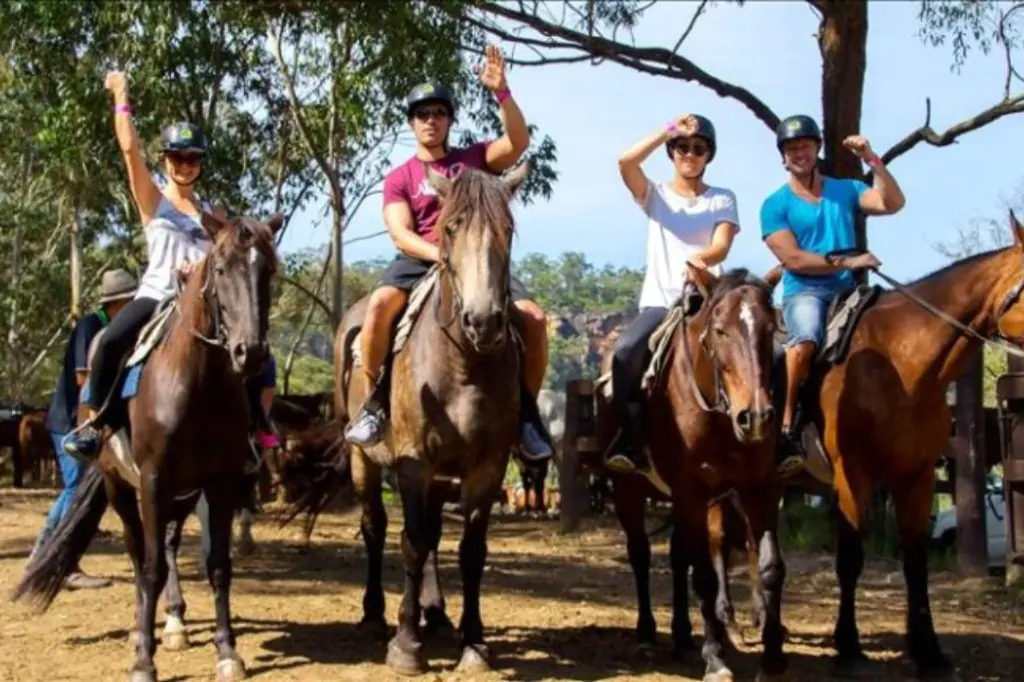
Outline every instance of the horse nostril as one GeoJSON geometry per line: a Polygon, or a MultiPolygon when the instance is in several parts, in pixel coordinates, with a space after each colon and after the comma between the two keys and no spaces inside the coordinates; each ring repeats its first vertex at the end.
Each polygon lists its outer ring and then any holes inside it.
{"type": "Polygon", "coordinates": [[[752,413],[750,409],[744,409],[737,414],[736,419],[737,424],[740,428],[745,430],[750,429],[752,422],[752,413]]]}
{"type": "Polygon", "coordinates": [[[237,343],[233,346],[232,351],[233,357],[238,360],[244,360],[247,353],[246,345],[242,343],[237,343]]]}
{"type": "Polygon", "coordinates": [[[470,330],[474,328],[473,319],[469,312],[463,312],[461,318],[462,325],[465,330],[470,330]]]}
{"type": "Polygon", "coordinates": [[[769,405],[763,410],[762,415],[762,419],[764,423],[769,424],[773,422],[775,418],[775,411],[774,407],[769,405]]]}

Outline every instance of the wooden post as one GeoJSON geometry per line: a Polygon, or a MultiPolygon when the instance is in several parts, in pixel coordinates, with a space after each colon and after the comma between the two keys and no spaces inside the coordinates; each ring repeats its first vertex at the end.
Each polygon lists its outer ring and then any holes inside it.
{"type": "Polygon", "coordinates": [[[566,402],[565,425],[559,475],[560,497],[560,519],[562,532],[576,532],[587,505],[588,492],[587,477],[581,465],[579,446],[581,439],[592,436],[593,420],[593,382],[581,380],[572,380],[566,383],[566,402]]]}
{"type": "Polygon", "coordinates": [[[1010,355],[1008,359],[1008,373],[1000,378],[997,388],[997,396],[1011,419],[1004,424],[1010,430],[1005,435],[1007,450],[1002,453],[1004,480],[1006,539],[1006,585],[1018,585],[1024,576],[1024,566],[1017,562],[1017,557],[1024,557],[1024,359],[1010,355]]]}
{"type": "Polygon", "coordinates": [[[957,550],[960,570],[967,575],[986,576],[988,571],[987,540],[985,529],[984,501],[986,468],[985,463],[983,400],[983,356],[979,353],[967,365],[964,372],[956,381],[955,428],[955,439],[956,475],[955,484],[957,550]]]}

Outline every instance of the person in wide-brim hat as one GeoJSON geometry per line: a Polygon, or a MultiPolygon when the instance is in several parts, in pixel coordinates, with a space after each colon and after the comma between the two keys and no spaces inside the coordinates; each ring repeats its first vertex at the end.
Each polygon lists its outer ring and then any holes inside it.
{"type": "MultiPolygon", "coordinates": [[[[94,338],[136,295],[138,287],[136,279],[124,269],[114,269],[103,273],[100,285],[100,295],[97,309],[81,317],[75,324],[65,349],[62,368],[46,417],[46,425],[55,449],[63,486],[48,515],[29,558],[29,563],[36,557],[70,509],[75,490],[88,466],[63,450],[62,441],[75,426],[81,388],[87,376],[88,350],[94,338]]],[[[76,567],[65,580],[65,586],[72,589],[94,589],[109,586],[110,579],[91,576],[83,572],[80,567],[76,567]]]]}

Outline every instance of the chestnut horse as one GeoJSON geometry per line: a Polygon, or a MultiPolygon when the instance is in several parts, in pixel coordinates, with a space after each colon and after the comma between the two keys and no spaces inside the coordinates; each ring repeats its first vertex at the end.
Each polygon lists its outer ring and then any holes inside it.
{"type": "Polygon", "coordinates": [[[932,618],[928,593],[928,555],[935,468],[948,446],[951,413],[946,401],[946,389],[961,373],[967,361],[989,343],[1018,356],[1024,336],[1024,229],[1011,211],[1010,226],[1015,244],[963,259],[904,286],[879,273],[897,289],[884,292],[864,314],[853,334],[845,362],[826,368],[814,394],[818,399],[815,421],[835,473],[834,484],[840,510],[836,569],[840,587],[840,603],[833,637],[840,667],[851,668],[865,661],[855,618],[856,586],[864,565],[863,525],[873,491],[881,488],[891,494],[901,541],[903,568],[907,591],[906,648],[921,676],[949,671],[951,665],[939,645],[932,618]]]}
{"type": "MultiPolygon", "coordinates": [[[[112,426],[131,426],[130,463],[118,458],[109,442],[81,482],[71,509],[13,592],[12,601],[28,596],[44,610],[53,602],[67,574],[89,546],[109,501],[123,522],[127,549],[135,571],[137,647],[131,682],[155,682],[155,615],[158,598],[167,581],[169,564],[165,551],[167,536],[191,511],[201,490],[208,501],[211,545],[206,567],[214,597],[216,617],[217,680],[223,682],[244,678],[244,665],[236,650],[229,603],[231,576],[230,541],[232,519],[245,483],[245,464],[251,457],[248,437],[250,418],[243,381],[259,370],[267,353],[270,280],[278,266],[273,237],[284,221],[279,213],[264,224],[246,216],[222,222],[204,213],[203,224],[215,242],[206,257],[197,265],[172,311],[165,334],[142,365],[136,391],[125,406],[116,406],[112,426]]],[[[180,615],[169,610],[168,622],[180,615]]]]}
{"type": "MultiPolygon", "coordinates": [[[[698,312],[672,327],[661,369],[645,392],[646,420],[653,475],[662,494],[657,494],[651,481],[638,475],[612,475],[615,509],[627,538],[627,551],[636,582],[638,605],[637,635],[642,649],[653,647],[656,629],[649,594],[650,544],[643,521],[648,497],[672,500],[671,562],[673,577],[672,636],[677,653],[693,648],[688,610],[688,567],[694,568],[693,584],[700,600],[705,632],[703,651],[706,682],[733,680],[725,660],[726,621],[732,619],[725,586],[726,517],[742,521],[746,548],[750,555],[763,644],[758,680],[784,676],[788,668],[780,612],[785,570],[776,532],[779,488],[775,480],[774,457],[777,429],[772,401],[773,341],[777,323],[771,301],[773,286],[741,269],[716,277],[707,271],[690,267],[691,276],[706,300],[698,312]]],[[[615,420],[599,418],[599,439],[608,444],[615,420]]],[[[598,408],[602,413],[609,408],[604,394],[598,408]]]]}
{"type": "MultiPolygon", "coordinates": [[[[437,577],[436,550],[441,537],[443,505],[452,491],[452,479],[461,479],[465,520],[459,556],[464,598],[460,627],[461,670],[473,673],[489,668],[479,598],[487,548],[486,538],[492,503],[498,497],[512,449],[518,441],[520,359],[510,318],[509,287],[514,222],[509,203],[528,174],[524,164],[502,178],[474,169],[465,169],[452,181],[429,169],[428,180],[439,196],[443,210],[436,225],[441,255],[436,278],[406,341],[394,356],[389,370],[392,419],[385,440],[367,451],[352,446],[349,454],[353,484],[363,509],[361,528],[369,562],[361,625],[382,634],[387,632],[381,573],[387,519],[382,502],[382,469],[386,466],[396,474],[405,518],[401,546],[407,575],[396,633],[387,646],[387,665],[411,675],[425,670],[420,629],[421,616],[432,627],[449,625],[437,577]]],[[[364,381],[358,380],[351,347],[365,313],[365,298],[348,310],[335,335],[335,415],[343,424],[364,400],[364,381]]]]}

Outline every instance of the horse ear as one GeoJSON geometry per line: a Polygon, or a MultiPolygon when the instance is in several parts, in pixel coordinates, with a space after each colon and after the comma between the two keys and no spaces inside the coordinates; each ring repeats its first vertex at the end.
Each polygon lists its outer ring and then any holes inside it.
{"type": "Polygon", "coordinates": [[[763,280],[773,292],[783,276],[784,270],[781,264],[774,267],[764,276],[763,280]]]}
{"type": "Polygon", "coordinates": [[[707,269],[696,266],[689,262],[686,262],[690,281],[693,281],[701,291],[701,293],[705,298],[709,296],[718,278],[711,272],[707,269]]]}
{"type": "Polygon", "coordinates": [[[530,168],[529,162],[524,162],[502,177],[503,182],[509,192],[510,196],[514,196],[521,187],[529,174],[530,168]]]}
{"type": "Polygon", "coordinates": [[[285,216],[283,212],[275,213],[267,219],[266,224],[271,230],[275,234],[285,225],[285,216]]]}
{"type": "Polygon", "coordinates": [[[428,182],[437,192],[440,199],[444,201],[450,194],[452,186],[452,181],[442,174],[437,172],[433,168],[428,166],[427,169],[427,178],[428,182]]]}
{"type": "Polygon", "coordinates": [[[201,214],[201,222],[202,226],[213,240],[215,239],[218,233],[224,228],[225,224],[222,220],[210,213],[203,211],[201,214]]]}
{"type": "Polygon", "coordinates": [[[1016,217],[1014,212],[1011,208],[1009,211],[1010,227],[1014,235],[1015,241],[1018,246],[1024,247],[1024,227],[1016,217]]]}

